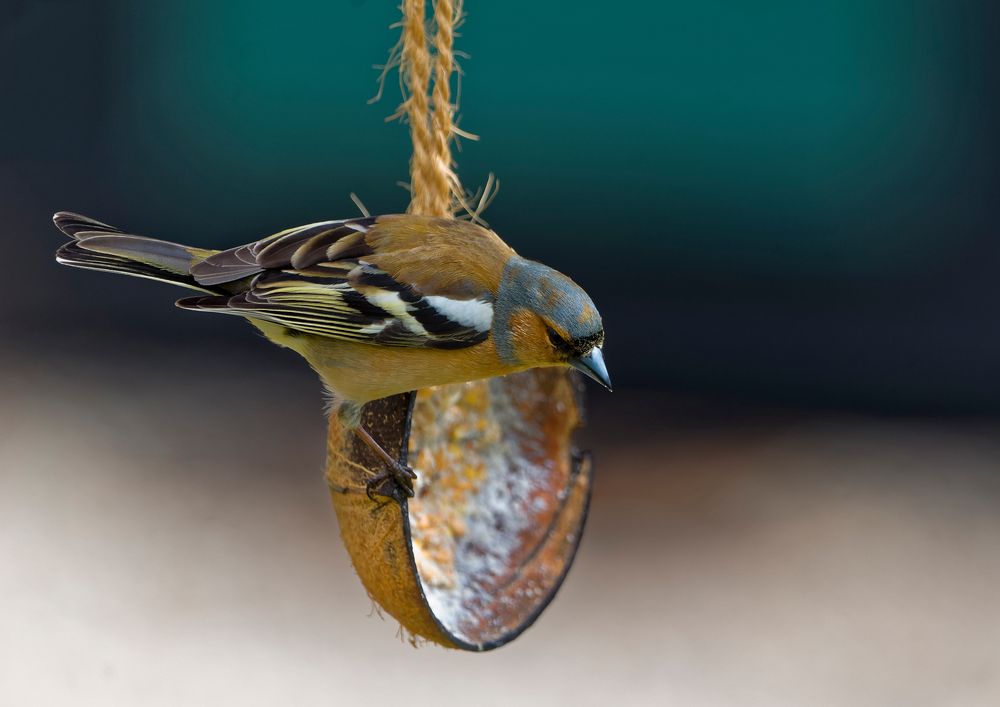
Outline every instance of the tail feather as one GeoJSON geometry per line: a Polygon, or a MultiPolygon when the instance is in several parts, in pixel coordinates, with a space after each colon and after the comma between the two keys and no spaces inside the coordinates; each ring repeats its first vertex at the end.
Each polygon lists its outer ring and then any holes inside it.
{"type": "Polygon", "coordinates": [[[193,277],[166,271],[156,267],[125,258],[87,250],[74,241],[63,245],[56,251],[56,259],[60,264],[99,271],[110,272],[145,278],[177,285],[207,293],[214,294],[214,292],[198,284],[193,277]]]}
{"type": "Polygon", "coordinates": [[[134,261],[162,269],[175,274],[188,275],[196,259],[191,250],[178,244],[137,236],[117,235],[98,235],[82,237],[76,243],[83,249],[134,261]]]}
{"type": "Polygon", "coordinates": [[[141,277],[170,283],[213,294],[217,292],[198,283],[190,273],[191,266],[213,252],[191,248],[177,244],[125,233],[114,227],[77,214],[61,212],[54,215],[54,222],[61,231],[75,240],[61,246],[56,253],[56,261],[65,265],[141,277]]]}
{"type": "Polygon", "coordinates": [[[70,212],[57,212],[53,217],[53,222],[60,231],[72,238],[77,239],[79,233],[89,233],[93,235],[100,233],[122,233],[117,228],[82,215],[70,212]]]}

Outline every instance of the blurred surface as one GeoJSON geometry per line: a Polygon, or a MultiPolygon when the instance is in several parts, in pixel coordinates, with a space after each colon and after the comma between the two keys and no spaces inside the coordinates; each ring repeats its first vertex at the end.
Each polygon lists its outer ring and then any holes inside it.
{"type": "Polygon", "coordinates": [[[190,376],[190,360],[151,359],[157,378],[144,380],[135,366],[9,359],[0,421],[0,703],[12,705],[412,704],[637,705],[986,705],[1000,701],[1000,617],[995,606],[1000,570],[1000,443],[996,423],[801,415],[699,404],[658,394],[595,396],[588,442],[598,453],[598,478],[590,523],[576,564],[558,598],[534,627],[512,645],[485,657],[410,646],[394,638],[398,624],[369,615],[370,604],[347,561],[322,479],[323,425],[318,394],[307,371],[246,375],[219,362],[207,376],[190,376]]]}

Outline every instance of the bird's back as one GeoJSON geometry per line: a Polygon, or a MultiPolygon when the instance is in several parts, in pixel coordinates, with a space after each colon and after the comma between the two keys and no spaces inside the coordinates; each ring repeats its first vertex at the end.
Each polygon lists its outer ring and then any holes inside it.
{"type": "Polygon", "coordinates": [[[366,236],[366,240],[374,252],[369,261],[400,281],[411,283],[418,290],[445,296],[477,297],[485,287],[495,296],[502,276],[504,264],[516,253],[492,231],[467,221],[410,215],[381,216],[366,236]]]}

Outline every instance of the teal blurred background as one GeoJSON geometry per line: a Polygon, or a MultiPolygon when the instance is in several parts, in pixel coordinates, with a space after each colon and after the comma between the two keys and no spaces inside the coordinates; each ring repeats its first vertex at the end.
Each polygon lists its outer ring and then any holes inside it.
{"type": "MultiPolygon", "coordinates": [[[[465,53],[460,126],[483,137],[463,144],[458,169],[470,188],[494,171],[503,187],[486,218],[518,250],[567,271],[591,291],[607,319],[609,362],[618,384],[776,403],[942,412],[1000,410],[1000,335],[997,330],[998,106],[995,10],[993,3],[884,0],[746,3],[685,1],[619,6],[600,3],[474,3],[457,45],[465,53]]],[[[172,339],[190,338],[245,347],[228,326],[172,312],[166,292],[53,268],[50,253],[60,240],[46,220],[57,209],[77,210],[144,233],[202,245],[228,246],[295,224],[354,213],[348,192],[355,191],[373,212],[398,212],[406,206],[408,135],[404,126],[383,122],[400,98],[391,78],[383,101],[368,106],[399,15],[393,2],[71,2],[8,1],[2,28],[0,89],[6,98],[0,146],[5,248],[17,258],[2,316],[26,346],[44,342],[57,327],[66,336],[96,332],[107,342],[136,335],[135,317],[151,316],[172,339]],[[116,298],[95,325],[93,292],[116,298]]]]}

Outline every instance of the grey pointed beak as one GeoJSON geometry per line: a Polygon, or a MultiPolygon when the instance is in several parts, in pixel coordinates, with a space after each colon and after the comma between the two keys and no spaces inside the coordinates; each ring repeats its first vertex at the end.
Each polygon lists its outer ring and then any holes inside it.
{"type": "Polygon", "coordinates": [[[570,361],[569,365],[585,374],[602,385],[610,391],[612,390],[610,378],[604,361],[602,352],[600,348],[596,346],[587,353],[577,358],[570,361]]]}

